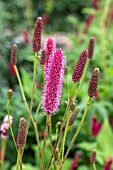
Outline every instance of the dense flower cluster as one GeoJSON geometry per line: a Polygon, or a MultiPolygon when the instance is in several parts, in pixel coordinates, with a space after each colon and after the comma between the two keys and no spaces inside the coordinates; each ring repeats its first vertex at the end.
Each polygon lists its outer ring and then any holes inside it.
{"type": "Polygon", "coordinates": [[[43,21],[41,17],[38,17],[34,28],[34,31],[32,43],[32,48],[34,52],[36,52],[40,51],[41,47],[41,41],[42,31],[43,21]]]}
{"type": "Polygon", "coordinates": [[[88,91],[88,95],[91,97],[94,97],[97,90],[98,80],[99,82],[100,73],[99,68],[95,68],[93,71],[92,76],[90,80],[88,91]]]}
{"type": "Polygon", "coordinates": [[[93,165],[96,161],[96,150],[94,148],[90,156],[90,161],[93,165]]]}
{"type": "Polygon", "coordinates": [[[75,83],[79,81],[82,76],[84,69],[87,59],[88,55],[88,50],[86,49],[84,49],[81,53],[76,65],[74,69],[74,71],[72,75],[72,79],[75,83]]]}
{"type": "Polygon", "coordinates": [[[13,66],[14,65],[17,63],[17,45],[15,44],[13,44],[11,52],[10,62],[13,66]]]}
{"type": "Polygon", "coordinates": [[[18,131],[17,142],[17,146],[19,147],[23,147],[24,146],[26,142],[27,132],[27,123],[25,119],[26,118],[20,118],[18,131]]]}
{"type": "Polygon", "coordinates": [[[95,39],[94,37],[91,37],[89,42],[88,53],[88,58],[91,59],[92,59],[94,51],[94,47],[95,39]]]}
{"type": "Polygon", "coordinates": [[[62,90],[62,89],[64,74],[65,60],[63,54],[61,50],[56,50],[56,52],[55,52],[51,61],[47,75],[47,77],[44,88],[42,98],[43,98],[42,102],[43,106],[45,112],[52,115],[54,113],[58,111],[58,106],[60,105],[60,101],[62,90]]]}

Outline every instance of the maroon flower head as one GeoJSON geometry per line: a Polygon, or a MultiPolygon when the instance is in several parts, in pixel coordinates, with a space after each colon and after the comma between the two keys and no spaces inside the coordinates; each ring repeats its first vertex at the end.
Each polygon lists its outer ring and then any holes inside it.
{"type": "Polygon", "coordinates": [[[40,51],[41,47],[41,37],[42,33],[43,21],[41,17],[38,17],[36,21],[35,28],[34,26],[34,31],[32,43],[32,48],[34,52],[36,52],[40,51]]]}
{"type": "Polygon", "coordinates": [[[91,125],[91,132],[93,136],[97,136],[97,135],[100,131],[102,127],[102,122],[98,122],[96,115],[95,114],[92,118],[91,125]]]}
{"type": "Polygon", "coordinates": [[[20,118],[18,131],[17,142],[17,146],[19,147],[23,147],[24,146],[26,142],[27,132],[27,123],[25,119],[26,118],[20,118]]]}
{"type": "Polygon", "coordinates": [[[11,52],[10,61],[11,64],[14,65],[17,63],[17,45],[15,44],[13,44],[11,52]]]}
{"type": "Polygon", "coordinates": [[[104,167],[104,170],[111,170],[112,162],[113,164],[112,158],[108,158],[108,159],[104,167]]]}
{"type": "Polygon", "coordinates": [[[74,71],[72,75],[72,79],[75,83],[79,81],[82,76],[84,69],[87,59],[88,55],[88,50],[86,49],[84,49],[80,55],[80,56],[74,69],[74,71]]]}
{"type": "Polygon", "coordinates": [[[94,148],[90,156],[90,162],[93,164],[95,164],[96,160],[96,150],[94,148]]]}
{"type": "Polygon", "coordinates": [[[99,79],[100,75],[100,73],[99,68],[95,68],[93,71],[92,76],[90,80],[88,91],[88,95],[91,97],[94,97],[95,93],[96,93],[99,79]]]}
{"type": "Polygon", "coordinates": [[[40,64],[40,65],[44,65],[46,61],[46,50],[44,48],[41,53],[40,64]]]}
{"type": "Polygon", "coordinates": [[[94,47],[95,39],[94,37],[91,37],[89,42],[88,53],[88,58],[91,59],[92,59],[94,51],[94,47]]]}

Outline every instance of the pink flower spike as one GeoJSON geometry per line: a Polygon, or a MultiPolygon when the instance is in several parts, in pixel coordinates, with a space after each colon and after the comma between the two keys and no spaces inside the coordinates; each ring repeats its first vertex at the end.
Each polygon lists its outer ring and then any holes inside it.
{"type": "Polygon", "coordinates": [[[48,73],[48,69],[52,59],[54,53],[56,49],[56,43],[54,39],[55,38],[50,37],[46,39],[44,45],[44,49],[46,52],[46,60],[44,68],[45,72],[45,80],[46,78],[48,73]]]}
{"type": "Polygon", "coordinates": [[[56,52],[54,54],[48,69],[47,80],[46,80],[42,96],[42,102],[43,108],[45,113],[53,115],[54,113],[58,111],[58,107],[60,104],[60,100],[62,92],[63,80],[64,76],[65,60],[63,54],[61,50],[56,50],[56,52]]]}

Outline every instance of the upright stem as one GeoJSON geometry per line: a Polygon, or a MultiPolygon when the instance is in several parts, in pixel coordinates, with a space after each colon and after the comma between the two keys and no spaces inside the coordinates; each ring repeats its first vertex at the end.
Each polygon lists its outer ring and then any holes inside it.
{"type": "Polygon", "coordinates": [[[96,170],[96,164],[93,164],[93,169],[96,170]]]}
{"type": "Polygon", "coordinates": [[[37,107],[36,112],[36,118],[35,119],[37,125],[37,123],[38,113],[41,105],[41,101],[40,101],[37,107]]]}
{"type": "Polygon", "coordinates": [[[18,151],[15,139],[12,128],[10,121],[10,99],[8,99],[7,102],[7,106],[8,120],[10,128],[10,130],[13,140],[17,153],[18,151]]]}
{"type": "Polygon", "coordinates": [[[46,124],[44,136],[44,141],[42,151],[42,155],[41,166],[41,170],[43,170],[44,162],[44,153],[46,145],[46,143],[48,132],[49,123],[50,117],[52,115],[47,114],[46,120],[46,124]]]}
{"type": "Polygon", "coordinates": [[[21,158],[21,149],[20,146],[18,150],[17,161],[16,166],[16,170],[19,170],[19,166],[21,158]]]}
{"type": "Polygon", "coordinates": [[[1,150],[2,156],[1,154],[2,158],[1,156],[0,168],[2,168],[2,170],[4,170],[4,160],[6,148],[6,142],[7,140],[6,139],[2,139],[1,144],[1,150]]]}
{"type": "MultiPolygon", "coordinates": [[[[90,98],[90,96],[88,101],[83,115],[78,127],[74,136],[73,139],[72,139],[70,144],[65,155],[63,159],[62,164],[63,166],[63,164],[69,153],[78,135],[82,127],[84,121],[87,114],[88,109],[92,98],[90,98]]],[[[62,168],[62,166],[60,167],[62,168]]]]}
{"type": "Polygon", "coordinates": [[[52,138],[52,130],[51,117],[49,117],[49,130],[50,140],[51,152],[53,151],[53,147],[52,138]]]}
{"type": "Polygon", "coordinates": [[[29,111],[28,122],[28,128],[30,124],[30,122],[32,111],[33,104],[34,96],[34,91],[36,78],[36,65],[37,57],[37,53],[35,53],[34,60],[34,65],[33,78],[32,90],[32,94],[31,99],[29,111]]]}
{"type": "MultiPolygon", "coordinates": [[[[14,66],[15,68],[16,74],[19,84],[21,91],[22,97],[25,105],[27,109],[28,113],[30,113],[30,111],[28,110],[30,110],[27,102],[23,88],[23,87],[19,73],[16,65],[14,66]]],[[[31,113],[31,120],[33,124],[35,132],[36,138],[37,143],[40,156],[40,159],[42,154],[41,152],[39,139],[38,130],[37,126],[31,113]]]]}
{"type": "Polygon", "coordinates": [[[78,95],[79,92],[84,80],[84,78],[86,74],[87,69],[90,61],[90,59],[88,58],[84,71],[82,76],[78,87],[76,91],[75,98],[76,99],[78,95]]]}

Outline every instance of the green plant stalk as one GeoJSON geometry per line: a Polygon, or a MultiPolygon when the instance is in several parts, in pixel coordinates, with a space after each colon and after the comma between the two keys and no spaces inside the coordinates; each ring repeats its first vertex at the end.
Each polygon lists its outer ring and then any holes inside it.
{"type": "Polygon", "coordinates": [[[10,130],[13,140],[17,153],[18,151],[15,139],[12,128],[10,121],[10,99],[8,99],[7,102],[7,109],[8,117],[8,121],[10,129],[10,130]]]}
{"type": "Polygon", "coordinates": [[[6,149],[6,143],[7,139],[2,139],[1,144],[1,151],[2,155],[0,165],[1,169],[4,170],[4,160],[6,149]]]}
{"type": "Polygon", "coordinates": [[[47,136],[48,134],[48,130],[50,122],[49,123],[50,119],[50,116],[52,115],[47,114],[46,121],[45,131],[44,136],[44,141],[42,150],[42,154],[41,165],[41,170],[43,170],[44,164],[44,153],[46,145],[47,136]]]}
{"type": "Polygon", "coordinates": [[[37,125],[37,120],[40,107],[41,107],[42,101],[40,101],[37,107],[36,111],[36,115],[35,120],[37,125]]]}
{"type": "Polygon", "coordinates": [[[63,159],[64,154],[65,142],[68,130],[68,126],[71,114],[71,112],[69,112],[69,116],[68,114],[66,124],[65,126],[64,133],[61,145],[60,150],[60,155],[62,155],[62,161],[63,159]]]}
{"type": "Polygon", "coordinates": [[[94,162],[93,167],[93,169],[96,170],[96,164],[94,162]]]}
{"type": "Polygon", "coordinates": [[[53,151],[53,147],[52,136],[52,130],[51,117],[49,117],[49,130],[50,140],[51,152],[53,151]]]}
{"type": "Polygon", "coordinates": [[[16,166],[16,170],[19,170],[19,168],[21,157],[21,149],[20,146],[18,150],[17,161],[16,166]]]}
{"type": "Polygon", "coordinates": [[[28,119],[28,127],[29,129],[30,122],[32,111],[33,104],[34,96],[34,91],[36,78],[36,63],[38,55],[39,54],[35,53],[34,60],[34,67],[33,71],[34,69],[33,74],[33,80],[32,89],[32,93],[30,105],[28,119]]]}
{"type": "Polygon", "coordinates": [[[105,1],[104,10],[102,10],[102,18],[100,23],[101,25],[101,43],[102,55],[103,53],[102,57],[103,71],[104,82],[108,81],[107,80],[107,74],[106,76],[107,70],[107,57],[106,59],[107,55],[106,53],[107,49],[106,38],[106,34],[105,21],[107,20],[109,19],[107,19],[110,6],[111,2],[111,0],[107,0],[105,1]]]}
{"type": "Polygon", "coordinates": [[[88,109],[91,102],[91,99],[93,98],[89,97],[86,107],[84,111],[84,113],[78,127],[74,136],[72,139],[70,144],[63,159],[62,164],[60,168],[61,170],[62,168],[62,166],[70,151],[79,133],[82,127],[84,121],[87,114],[88,109]]]}
{"type": "Polygon", "coordinates": [[[60,130],[57,137],[56,141],[54,145],[52,154],[48,165],[47,170],[49,170],[51,166],[52,161],[57,147],[60,137],[61,134],[64,126],[65,125],[66,117],[67,112],[69,107],[70,107],[70,100],[68,105],[67,105],[65,113],[63,119],[60,129],[60,130]]]}
{"type": "MultiPolygon", "coordinates": [[[[25,95],[23,88],[23,87],[20,76],[18,70],[17,66],[15,64],[14,66],[16,73],[16,75],[18,80],[21,92],[23,100],[28,112],[29,112],[29,108],[25,95]]],[[[36,124],[33,118],[32,113],[31,116],[31,120],[33,124],[35,132],[36,138],[37,143],[40,156],[41,159],[41,154],[42,156],[41,152],[39,138],[38,129],[36,124]]]]}
{"type": "Polygon", "coordinates": [[[78,87],[76,91],[75,98],[76,99],[78,95],[79,92],[84,80],[84,78],[86,74],[87,69],[91,59],[88,58],[86,64],[85,68],[84,69],[83,75],[82,76],[78,87]]]}

